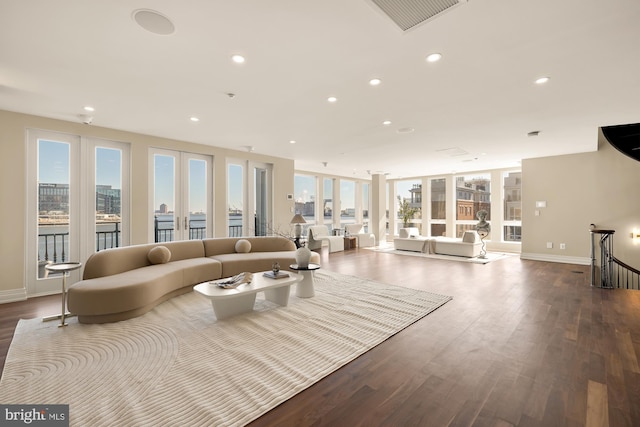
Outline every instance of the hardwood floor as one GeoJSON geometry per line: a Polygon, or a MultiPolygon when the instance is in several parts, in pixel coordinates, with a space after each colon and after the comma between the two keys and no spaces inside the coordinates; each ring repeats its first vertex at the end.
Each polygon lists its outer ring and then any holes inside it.
{"type": "MultiPolygon", "coordinates": [[[[521,260],[516,256],[483,265],[378,253],[363,248],[330,254],[322,252],[322,267],[328,270],[453,296],[453,300],[253,422],[250,426],[567,426],[640,426],[640,291],[592,289],[589,285],[589,267],[521,260]]],[[[3,364],[17,320],[57,312],[60,297],[53,296],[0,306],[0,357],[3,364]]]]}

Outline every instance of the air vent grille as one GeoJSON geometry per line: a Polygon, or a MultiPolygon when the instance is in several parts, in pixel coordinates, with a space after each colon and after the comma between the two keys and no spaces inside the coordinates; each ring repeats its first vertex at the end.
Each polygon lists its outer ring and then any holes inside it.
{"type": "Polygon", "coordinates": [[[404,32],[422,23],[454,6],[459,4],[462,0],[370,0],[375,4],[401,28],[404,32]]]}

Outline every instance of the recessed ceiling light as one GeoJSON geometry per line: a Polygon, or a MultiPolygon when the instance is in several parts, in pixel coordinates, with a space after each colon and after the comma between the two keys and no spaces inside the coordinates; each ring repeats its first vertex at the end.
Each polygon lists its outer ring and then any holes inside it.
{"type": "Polygon", "coordinates": [[[88,106],[86,106],[85,105],[84,110],[89,112],[93,112],[95,111],[94,107],[88,106]]]}
{"type": "Polygon", "coordinates": [[[169,35],[174,33],[175,29],[174,25],[167,17],[156,11],[147,9],[138,9],[133,12],[133,18],[137,24],[141,26],[144,29],[158,35],[169,35]]]}
{"type": "Polygon", "coordinates": [[[231,58],[233,62],[240,64],[245,62],[246,60],[244,56],[237,54],[236,54],[231,57],[231,58]]]}
{"type": "Polygon", "coordinates": [[[431,53],[433,54],[429,54],[426,58],[427,62],[435,62],[439,61],[442,57],[442,54],[438,53],[431,53]]]}
{"type": "Polygon", "coordinates": [[[337,102],[337,98],[334,96],[332,96],[327,99],[328,102],[333,103],[337,102]]]}
{"type": "Polygon", "coordinates": [[[537,136],[540,134],[540,131],[530,131],[532,132],[528,132],[527,135],[528,137],[532,137],[537,136]]]}
{"type": "Polygon", "coordinates": [[[290,144],[294,144],[297,142],[294,140],[290,140],[289,142],[290,144]]]}
{"type": "Polygon", "coordinates": [[[414,132],[415,129],[413,128],[408,127],[404,128],[401,128],[397,130],[397,133],[410,133],[414,132]]]}
{"type": "Polygon", "coordinates": [[[190,120],[193,122],[199,122],[200,119],[196,117],[190,117],[190,120]]]}
{"type": "Polygon", "coordinates": [[[383,125],[386,126],[392,125],[391,124],[392,122],[388,120],[384,121],[383,120],[383,125]]]}
{"type": "Polygon", "coordinates": [[[374,78],[369,81],[369,84],[373,86],[377,86],[377,85],[381,84],[381,79],[377,78],[374,78]]]}
{"type": "Polygon", "coordinates": [[[543,84],[547,83],[550,79],[550,78],[546,76],[536,79],[535,82],[537,84],[543,84]]]}

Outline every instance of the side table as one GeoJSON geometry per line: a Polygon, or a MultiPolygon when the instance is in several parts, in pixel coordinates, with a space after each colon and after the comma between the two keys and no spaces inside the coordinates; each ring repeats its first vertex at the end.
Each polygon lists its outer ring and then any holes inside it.
{"type": "Polygon", "coordinates": [[[352,236],[345,236],[344,239],[344,249],[347,250],[351,249],[355,249],[357,245],[357,241],[356,237],[352,236]]]}
{"type": "Polygon", "coordinates": [[[66,317],[72,316],[72,313],[67,312],[66,305],[67,290],[66,283],[67,277],[70,271],[76,270],[83,265],[79,262],[68,262],[64,263],[50,264],[45,266],[45,269],[51,272],[61,272],[63,276],[62,277],[62,309],[60,315],[45,316],[42,321],[48,321],[58,319],[62,320],[58,328],[69,325],[64,321],[66,317]]]}
{"type": "Polygon", "coordinates": [[[313,273],[320,268],[320,264],[310,263],[307,268],[300,267],[296,264],[292,264],[288,267],[292,270],[297,272],[303,276],[302,281],[298,282],[296,286],[296,296],[303,298],[307,298],[315,296],[314,285],[314,278],[313,273]]]}

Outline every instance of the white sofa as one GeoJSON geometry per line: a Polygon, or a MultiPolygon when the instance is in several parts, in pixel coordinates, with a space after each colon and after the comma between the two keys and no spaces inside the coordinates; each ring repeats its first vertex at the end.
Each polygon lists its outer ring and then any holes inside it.
{"type": "Polygon", "coordinates": [[[471,258],[479,256],[482,248],[482,243],[480,237],[476,231],[465,231],[462,238],[436,237],[428,237],[420,236],[417,228],[411,227],[409,228],[400,229],[399,237],[394,239],[394,248],[400,250],[414,251],[418,252],[467,257],[471,258]]]}
{"type": "Polygon", "coordinates": [[[343,236],[334,236],[330,235],[327,226],[321,225],[317,225],[308,227],[308,234],[307,238],[308,242],[308,248],[312,250],[315,249],[320,249],[324,246],[328,246],[330,253],[344,250],[344,240],[343,236]]]}
{"type": "Polygon", "coordinates": [[[352,237],[356,237],[357,247],[372,247],[376,245],[375,239],[375,235],[372,233],[368,233],[364,232],[363,224],[349,224],[345,225],[345,234],[352,237]]]}

